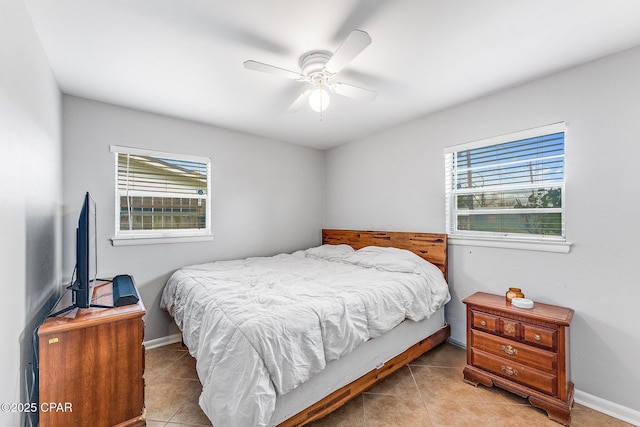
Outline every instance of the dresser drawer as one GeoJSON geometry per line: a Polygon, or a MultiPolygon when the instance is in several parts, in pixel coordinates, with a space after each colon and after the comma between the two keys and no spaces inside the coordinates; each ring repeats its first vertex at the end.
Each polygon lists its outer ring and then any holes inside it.
{"type": "Polygon", "coordinates": [[[550,395],[556,395],[557,391],[556,387],[557,381],[556,375],[550,374],[515,361],[496,356],[474,348],[471,348],[471,357],[472,365],[500,376],[514,382],[520,383],[528,387],[533,388],[550,395]]]}
{"type": "Polygon", "coordinates": [[[473,328],[490,332],[495,333],[499,322],[499,318],[482,312],[472,311],[472,322],[473,328]]]}
{"type": "Polygon", "coordinates": [[[520,322],[506,318],[500,318],[499,325],[499,332],[501,335],[516,339],[519,335],[521,330],[520,322]]]}
{"type": "Polygon", "coordinates": [[[470,345],[474,348],[499,356],[506,359],[542,370],[551,373],[555,373],[557,366],[557,354],[552,352],[526,345],[518,342],[488,334],[481,331],[471,330],[471,341],[470,345]]]}
{"type": "Polygon", "coordinates": [[[539,346],[554,350],[557,349],[557,335],[555,330],[545,328],[533,325],[523,324],[523,338],[524,342],[530,343],[539,346]]]}

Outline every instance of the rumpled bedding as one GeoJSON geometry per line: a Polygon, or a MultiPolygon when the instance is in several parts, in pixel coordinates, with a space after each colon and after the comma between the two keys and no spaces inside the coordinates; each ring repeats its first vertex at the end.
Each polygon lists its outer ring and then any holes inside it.
{"type": "Polygon", "coordinates": [[[197,371],[204,388],[198,402],[215,427],[268,426],[275,407],[276,396],[289,392],[324,368],[326,363],[348,353],[357,346],[390,330],[406,319],[418,321],[429,317],[450,300],[448,286],[440,270],[410,251],[393,248],[367,247],[356,251],[346,245],[324,245],[290,254],[230,261],[221,261],[182,268],[173,274],[164,288],[161,304],[174,318],[183,335],[184,342],[197,361],[197,371]]]}

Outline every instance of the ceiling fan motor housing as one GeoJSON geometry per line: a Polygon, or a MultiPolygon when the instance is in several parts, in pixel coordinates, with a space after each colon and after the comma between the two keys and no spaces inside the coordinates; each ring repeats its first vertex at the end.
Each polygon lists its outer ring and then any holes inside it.
{"type": "Polygon", "coordinates": [[[324,70],[325,65],[332,56],[330,52],[326,51],[314,50],[302,55],[299,61],[302,73],[305,76],[312,82],[326,81],[331,75],[324,70]]]}

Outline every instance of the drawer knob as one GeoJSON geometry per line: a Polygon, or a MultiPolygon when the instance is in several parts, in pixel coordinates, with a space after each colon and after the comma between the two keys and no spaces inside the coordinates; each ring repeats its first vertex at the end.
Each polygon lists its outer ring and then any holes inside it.
{"type": "Polygon", "coordinates": [[[502,371],[509,376],[517,376],[518,373],[517,370],[511,367],[502,365],[501,368],[502,371]]]}
{"type": "Polygon", "coordinates": [[[540,334],[536,333],[534,333],[533,338],[538,341],[540,341],[542,338],[540,334]]]}
{"type": "Polygon", "coordinates": [[[487,324],[488,323],[484,320],[481,320],[480,323],[481,326],[486,326],[487,324]]]}
{"type": "Polygon", "coordinates": [[[518,350],[510,345],[501,345],[502,349],[506,354],[511,355],[516,355],[518,354],[518,350]]]}

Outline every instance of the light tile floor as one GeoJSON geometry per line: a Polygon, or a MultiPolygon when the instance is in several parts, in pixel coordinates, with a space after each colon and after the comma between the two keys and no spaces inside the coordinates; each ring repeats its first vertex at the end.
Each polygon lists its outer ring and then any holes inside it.
{"type": "MultiPolygon", "coordinates": [[[[545,412],[528,405],[527,401],[497,388],[475,387],[462,382],[462,372],[466,359],[465,350],[449,344],[444,344],[424,355],[328,416],[309,425],[315,427],[392,427],[441,427],[490,426],[529,427],[538,426],[559,427],[560,425],[548,419],[545,412]]],[[[195,361],[179,343],[147,351],[145,378],[146,382],[145,399],[147,414],[147,427],[179,427],[212,426],[197,404],[201,388],[195,369],[195,361]]],[[[575,403],[572,413],[572,427],[614,427],[631,425],[575,403]]]]}

